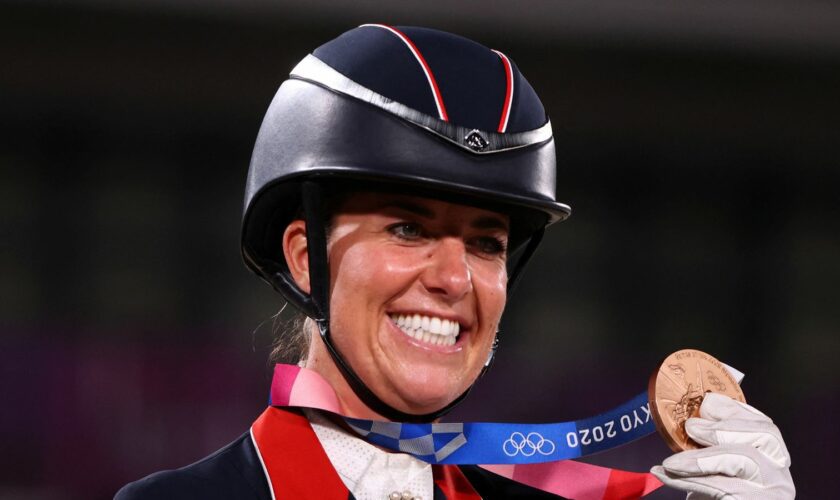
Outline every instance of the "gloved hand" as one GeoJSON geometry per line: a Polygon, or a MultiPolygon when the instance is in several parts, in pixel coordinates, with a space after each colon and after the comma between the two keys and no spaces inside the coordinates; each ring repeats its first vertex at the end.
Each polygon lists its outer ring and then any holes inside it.
{"type": "Polygon", "coordinates": [[[779,430],[769,417],[752,407],[720,394],[710,393],[705,396],[700,408],[700,418],[691,418],[686,421],[686,431],[691,438],[706,448],[681,452],[667,458],[662,465],[653,467],[650,471],[667,486],[688,492],[687,500],[714,499],[756,499],[783,500],[795,498],[795,488],[789,471],[790,457],[779,430]]]}

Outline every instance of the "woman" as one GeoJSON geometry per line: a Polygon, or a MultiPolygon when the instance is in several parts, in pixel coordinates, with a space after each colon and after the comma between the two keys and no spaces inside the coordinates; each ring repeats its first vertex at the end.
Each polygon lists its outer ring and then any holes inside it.
{"type": "MultiPolygon", "coordinates": [[[[498,340],[497,329],[508,295],[548,225],[566,219],[571,209],[555,199],[555,156],[551,127],[538,96],[507,56],[455,35],[427,29],[365,24],[316,49],[294,69],[273,100],[256,141],[247,184],[242,249],[246,264],[312,320],[305,323],[302,339],[308,343],[300,364],[325,380],[335,397],[333,411],[348,417],[399,422],[434,422],[462,400],[493,358],[498,340]]],[[[431,466],[409,455],[388,451],[364,441],[343,419],[312,409],[269,409],[247,434],[210,457],[183,469],[159,473],[125,487],[117,498],[465,498],[550,495],[471,466],[431,466]]],[[[676,455],[654,472],[666,483],[699,494],[718,496],[728,493],[783,498],[793,495],[784,443],[771,422],[732,402],[708,398],[703,456],[699,461],[689,452],[676,455]],[[766,444],[754,445],[759,433],[766,444]]]]}

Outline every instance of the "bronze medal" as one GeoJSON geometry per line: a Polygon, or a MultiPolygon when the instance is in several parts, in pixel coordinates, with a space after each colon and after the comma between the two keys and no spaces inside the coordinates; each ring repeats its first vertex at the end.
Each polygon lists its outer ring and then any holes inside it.
{"type": "Polygon", "coordinates": [[[721,362],[704,352],[691,349],[685,349],[671,354],[665,359],[657,370],[651,375],[648,388],[649,407],[657,429],[668,445],[675,452],[703,447],[688,437],[685,428],[685,423],[688,418],[699,417],[700,406],[706,394],[712,392],[723,394],[745,403],[745,397],[737,382],[721,362]]]}

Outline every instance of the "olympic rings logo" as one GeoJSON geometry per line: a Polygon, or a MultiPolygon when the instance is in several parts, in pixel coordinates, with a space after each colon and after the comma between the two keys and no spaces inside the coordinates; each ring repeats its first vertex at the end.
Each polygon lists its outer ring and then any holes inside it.
{"type": "Polygon", "coordinates": [[[555,443],[536,432],[530,432],[527,436],[520,432],[513,432],[509,438],[503,444],[503,451],[507,456],[512,457],[521,454],[526,457],[530,457],[537,453],[546,456],[553,454],[555,450],[555,443]]]}

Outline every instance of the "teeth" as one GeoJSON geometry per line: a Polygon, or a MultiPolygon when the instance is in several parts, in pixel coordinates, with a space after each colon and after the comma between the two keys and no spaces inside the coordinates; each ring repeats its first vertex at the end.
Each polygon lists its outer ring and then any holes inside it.
{"type": "Polygon", "coordinates": [[[410,336],[422,342],[434,345],[454,345],[460,332],[460,324],[456,321],[452,321],[436,317],[422,316],[418,314],[412,315],[392,315],[391,318],[397,326],[410,336]]]}

